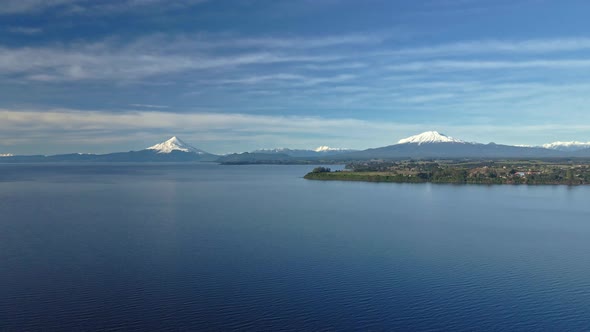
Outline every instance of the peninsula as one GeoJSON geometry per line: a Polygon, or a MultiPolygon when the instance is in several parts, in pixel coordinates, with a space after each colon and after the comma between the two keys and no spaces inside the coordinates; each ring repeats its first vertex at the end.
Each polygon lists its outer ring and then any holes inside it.
{"type": "Polygon", "coordinates": [[[466,184],[517,184],[540,185],[583,185],[590,184],[590,161],[570,161],[516,161],[512,160],[496,161],[411,161],[383,161],[361,162],[347,164],[345,170],[339,171],[333,171],[325,167],[317,167],[303,177],[310,180],[329,180],[352,181],[410,183],[443,183],[466,184]]]}

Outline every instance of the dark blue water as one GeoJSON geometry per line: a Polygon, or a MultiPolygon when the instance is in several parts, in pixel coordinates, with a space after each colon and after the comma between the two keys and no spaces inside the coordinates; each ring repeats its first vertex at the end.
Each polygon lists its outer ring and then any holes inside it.
{"type": "Polygon", "coordinates": [[[179,330],[520,330],[589,330],[590,324],[590,187],[542,186],[471,186],[304,181],[302,177],[310,166],[133,165],[0,165],[0,330],[94,330],[98,329],[179,330]]]}

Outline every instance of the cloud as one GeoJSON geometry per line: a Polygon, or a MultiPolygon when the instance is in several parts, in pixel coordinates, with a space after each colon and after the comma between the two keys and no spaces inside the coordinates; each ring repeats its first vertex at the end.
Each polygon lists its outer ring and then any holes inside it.
{"type": "Polygon", "coordinates": [[[129,106],[142,108],[159,109],[165,109],[170,107],[166,105],[162,105],[144,104],[130,104],[129,106]]]}
{"type": "MultiPolygon", "coordinates": [[[[4,109],[0,109],[0,115],[3,120],[0,126],[3,130],[26,130],[25,127],[36,130],[43,129],[82,131],[88,130],[107,129],[121,130],[146,129],[189,128],[194,131],[207,130],[229,130],[237,132],[257,132],[262,129],[266,132],[290,132],[311,133],[334,128],[363,127],[369,125],[366,121],[350,119],[326,119],[318,117],[275,116],[252,115],[232,113],[228,114],[210,113],[179,113],[128,111],[115,113],[95,111],[83,111],[64,109],[56,109],[40,111],[16,111],[4,109]]],[[[378,123],[371,126],[380,126],[378,123]]]]}
{"type": "Polygon", "coordinates": [[[396,71],[413,71],[436,70],[446,71],[469,70],[484,70],[507,69],[529,69],[533,68],[556,69],[585,69],[590,68],[590,59],[545,60],[545,59],[540,60],[508,61],[464,61],[442,60],[418,62],[412,62],[399,64],[388,66],[388,69],[396,71]]]}
{"type": "Polygon", "coordinates": [[[118,11],[124,11],[131,10],[142,7],[152,7],[157,6],[158,10],[167,9],[178,9],[187,7],[207,2],[209,0],[186,0],[180,1],[158,0],[119,0],[111,3],[90,2],[92,3],[88,6],[90,10],[99,11],[105,11],[109,12],[118,11]]]}
{"type": "Polygon", "coordinates": [[[366,144],[367,140],[389,142],[391,138],[400,128],[418,130],[418,126],[368,121],[347,118],[341,119],[333,119],[305,116],[278,116],[252,115],[236,113],[223,114],[215,113],[196,113],[186,114],[159,112],[131,111],[115,113],[62,109],[40,110],[16,110],[0,109],[0,116],[3,120],[0,124],[0,145],[49,144],[61,145],[62,150],[82,138],[91,151],[97,145],[106,142],[113,144],[143,137],[155,142],[164,139],[169,135],[178,135],[190,141],[201,142],[201,147],[217,152],[243,151],[249,148],[267,147],[277,144],[288,146],[310,147],[331,143],[335,146],[354,142],[357,147],[361,144],[366,144]]]}
{"type": "Polygon", "coordinates": [[[280,53],[258,52],[221,56],[202,54],[170,54],[160,51],[129,48],[118,49],[109,45],[91,44],[89,45],[76,45],[69,47],[44,47],[0,48],[0,73],[21,75],[28,80],[51,82],[89,80],[128,80],[139,79],[152,76],[193,70],[224,69],[252,65],[264,65],[282,63],[309,63],[330,61],[334,60],[335,56],[307,55],[293,55],[280,53]]]}
{"type": "Polygon", "coordinates": [[[233,79],[213,80],[206,82],[210,85],[214,85],[218,84],[223,85],[229,84],[234,85],[252,85],[264,83],[271,84],[277,87],[277,85],[286,84],[290,87],[309,87],[327,83],[339,83],[351,80],[355,78],[355,75],[344,74],[332,76],[310,76],[290,74],[273,74],[269,75],[256,75],[233,79]]]}
{"type": "MultiPolygon", "coordinates": [[[[216,81],[223,80],[227,82],[251,84],[275,80],[295,82],[306,76],[308,86],[347,80],[356,80],[373,75],[380,79],[376,73],[384,69],[401,72],[438,71],[466,71],[500,69],[524,69],[537,68],[560,69],[590,68],[590,59],[528,59],[515,61],[497,60],[448,60],[446,56],[474,53],[499,52],[524,52],[577,51],[590,48],[590,39],[580,38],[536,40],[528,40],[517,42],[477,41],[447,44],[425,48],[411,48],[382,52],[374,52],[375,47],[384,47],[381,43],[384,37],[358,34],[329,36],[284,38],[245,38],[237,36],[204,34],[200,35],[174,35],[156,34],[129,41],[117,37],[94,42],[79,42],[31,47],[0,47],[0,74],[25,80],[49,83],[106,80],[120,83],[141,82],[148,78],[160,77],[177,73],[184,75],[192,71],[217,70],[216,81]],[[331,78],[305,75],[304,71],[337,71],[331,78]],[[354,52],[343,52],[333,47],[338,45],[354,48],[354,52]],[[426,61],[414,61],[423,56],[444,58],[426,61]],[[236,70],[245,66],[258,67],[251,71],[236,70]],[[382,57],[377,60],[366,61],[372,57],[382,57]],[[293,78],[281,77],[290,74],[293,78]]],[[[35,33],[22,27],[22,33],[35,33]]]]}
{"type": "Polygon", "coordinates": [[[0,9],[0,15],[15,14],[28,13],[33,12],[37,12],[42,11],[49,8],[71,4],[77,2],[72,0],[3,0],[0,9]]]}
{"type": "Polygon", "coordinates": [[[113,14],[121,12],[126,12],[140,8],[148,8],[157,6],[159,10],[173,9],[182,8],[206,2],[208,0],[186,0],[180,1],[154,0],[124,0],[110,1],[74,0],[3,0],[0,9],[0,15],[29,14],[40,13],[52,9],[60,9],[62,14],[90,14],[94,15],[107,14],[113,14]]]}
{"type": "Polygon", "coordinates": [[[384,36],[377,34],[368,35],[366,34],[351,34],[349,35],[344,35],[312,37],[304,38],[300,37],[280,38],[274,38],[270,37],[264,38],[246,38],[218,40],[207,40],[201,41],[201,46],[209,48],[253,48],[276,49],[303,49],[326,48],[345,45],[354,45],[379,44],[384,40],[384,36]]]}
{"type": "MultiPolygon", "coordinates": [[[[124,143],[137,140],[154,143],[173,135],[178,135],[204,149],[219,153],[253,150],[257,148],[282,146],[298,148],[306,148],[328,144],[335,146],[349,146],[353,148],[365,148],[389,145],[404,137],[427,130],[436,129],[470,141],[488,142],[503,137],[510,143],[525,143],[540,144],[557,135],[568,138],[575,134],[577,139],[586,139],[590,126],[579,123],[563,123],[519,125],[509,121],[501,124],[477,123],[460,125],[442,122],[415,123],[411,124],[378,120],[371,121],[348,118],[331,119],[322,117],[253,115],[236,113],[221,114],[217,113],[192,113],[186,114],[161,112],[129,111],[116,113],[62,109],[40,110],[18,110],[0,109],[0,146],[12,146],[9,152],[18,152],[18,146],[30,144],[45,150],[64,152],[74,144],[85,152],[120,150],[124,143]]],[[[145,147],[141,145],[130,148],[140,149],[145,147]]],[[[37,149],[36,153],[45,153],[37,149]]]]}
{"type": "Polygon", "coordinates": [[[383,34],[348,34],[326,35],[317,34],[303,37],[286,35],[264,36],[247,36],[230,33],[216,33],[198,32],[200,33],[171,35],[167,34],[157,34],[147,35],[135,40],[127,41],[126,45],[131,48],[151,49],[156,45],[165,47],[168,51],[177,52],[223,52],[228,51],[239,52],[258,51],[263,50],[268,52],[287,51],[299,52],[308,51],[330,51],[325,49],[350,46],[361,47],[375,46],[380,44],[390,36],[383,34]]]}
{"type": "Polygon", "coordinates": [[[18,34],[31,35],[39,34],[43,32],[43,29],[39,28],[31,27],[11,27],[7,29],[7,30],[12,33],[18,34]]]}
{"type": "Polygon", "coordinates": [[[360,62],[351,62],[349,63],[326,64],[318,65],[313,64],[302,66],[303,69],[323,71],[334,71],[338,70],[357,69],[367,68],[368,64],[360,62]]]}
{"type": "MultiPolygon", "coordinates": [[[[190,111],[194,107],[209,109],[213,112],[271,114],[323,114],[327,117],[355,114],[372,119],[400,119],[443,124],[478,117],[499,123],[516,112],[526,120],[514,119],[510,121],[539,123],[564,110],[573,117],[588,119],[588,97],[590,89],[579,74],[590,67],[590,60],[584,58],[568,59],[556,57],[537,59],[519,57],[514,60],[488,60],[495,58],[487,56],[482,60],[461,60],[442,58],[429,61],[406,55],[400,58],[385,57],[379,60],[364,58],[365,54],[371,53],[370,48],[354,47],[371,40],[360,38],[356,35],[313,38],[309,40],[294,37],[291,41],[309,44],[290,47],[288,43],[274,44],[274,38],[246,39],[228,35],[218,44],[258,45],[259,49],[241,48],[219,52],[212,35],[188,36],[153,35],[129,41],[117,37],[95,42],[74,42],[33,47],[0,47],[0,74],[4,79],[27,84],[42,91],[49,85],[67,87],[80,86],[87,96],[97,92],[115,94],[131,106],[141,110],[164,110],[156,99],[146,99],[145,104],[125,91],[140,88],[124,86],[125,83],[145,84],[145,91],[153,92],[174,110],[190,111]],[[354,52],[317,47],[325,39],[349,43],[354,52]],[[548,75],[542,70],[561,70],[560,75],[548,75]],[[107,87],[110,83],[119,84],[120,90],[114,91],[107,87]],[[543,84],[531,82],[538,81],[535,75],[543,75],[543,84]],[[91,90],[86,90],[82,83],[88,83],[91,90]],[[161,86],[174,83],[174,88],[161,86]]],[[[316,143],[355,147],[355,141],[346,137],[347,142],[342,144],[316,143]]],[[[113,105],[95,100],[98,109],[108,108],[113,105]]],[[[542,50],[537,39],[529,49],[542,50]]],[[[14,105],[22,104],[23,100],[9,101],[14,105]]],[[[272,142],[277,141],[277,133],[273,133],[272,142]]],[[[249,137],[254,137],[255,131],[249,131],[249,137]]],[[[333,137],[341,137],[335,129],[333,137]]]]}
{"type": "Polygon", "coordinates": [[[395,50],[390,50],[375,52],[371,53],[374,56],[416,57],[432,57],[463,56],[477,54],[492,54],[496,55],[505,54],[535,54],[558,53],[581,51],[590,50],[590,38],[580,37],[575,38],[562,38],[540,39],[516,40],[476,40],[448,43],[431,46],[402,48],[395,50]]]}
{"type": "MultiPolygon", "coordinates": [[[[139,81],[147,77],[154,77],[175,73],[184,73],[197,70],[221,70],[225,72],[245,66],[268,66],[279,64],[297,64],[303,67],[332,69],[363,68],[358,62],[349,63],[341,61],[343,56],[335,52],[309,51],[312,49],[337,45],[352,45],[373,42],[376,38],[357,35],[327,36],[312,38],[246,38],[226,36],[224,40],[212,35],[174,36],[158,34],[143,37],[130,41],[115,37],[94,42],[74,42],[40,46],[18,47],[0,46],[0,74],[32,81],[51,82],[106,80],[121,82],[139,81]],[[230,51],[217,49],[221,46],[234,48],[230,51]]],[[[31,30],[19,29],[20,33],[35,33],[31,30]]],[[[277,72],[268,75],[278,76],[277,72]]],[[[253,78],[241,77],[246,80],[253,78]]]]}
{"type": "MultiPolygon", "coordinates": [[[[541,53],[553,51],[575,51],[590,49],[590,39],[581,38],[537,40],[529,40],[517,42],[477,41],[440,45],[435,47],[402,49],[385,52],[372,52],[373,48],[356,47],[371,44],[376,47],[383,41],[382,37],[356,34],[307,38],[248,38],[214,35],[173,36],[159,34],[126,41],[117,37],[95,42],[72,42],[64,44],[24,47],[0,47],[0,74],[9,75],[32,81],[51,82],[105,80],[129,82],[175,73],[214,69],[223,70],[223,75],[242,66],[265,66],[264,71],[257,70],[255,75],[240,71],[240,77],[222,79],[247,82],[262,81],[285,74],[302,76],[301,69],[310,71],[329,70],[340,72],[340,78],[352,79],[351,74],[345,71],[353,71],[356,77],[372,75],[382,69],[397,71],[419,71],[428,70],[443,71],[546,68],[553,69],[574,69],[590,67],[590,59],[529,59],[516,61],[482,60],[459,60],[439,59],[427,61],[411,61],[421,57],[442,57],[472,53],[503,52],[526,52],[541,53]],[[276,72],[275,64],[298,64],[299,73],[295,74],[276,72]],[[341,52],[332,48],[338,45],[355,48],[355,52],[341,52]],[[369,57],[384,57],[377,61],[366,62],[369,57]]],[[[35,33],[34,28],[20,28],[21,33],[35,33]]]]}

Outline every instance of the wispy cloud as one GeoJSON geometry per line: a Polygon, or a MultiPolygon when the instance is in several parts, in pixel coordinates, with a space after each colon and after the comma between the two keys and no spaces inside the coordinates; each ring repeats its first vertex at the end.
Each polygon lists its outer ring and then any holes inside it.
{"type": "MultiPolygon", "coordinates": [[[[466,140],[485,142],[502,137],[523,140],[523,134],[530,136],[525,143],[542,144],[548,139],[547,132],[551,132],[555,135],[579,135],[576,139],[585,139],[584,134],[590,130],[590,125],[574,123],[527,125],[523,126],[507,122],[493,125],[488,123],[463,125],[432,121],[427,123],[416,124],[382,121],[372,121],[349,118],[331,119],[322,117],[253,115],[236,113],[221,114],[217,113],[192,113],[186,114],[161,112],[129,111],[114,113],[60,109],[40,111],[0,109],[0,146],[35,144],[43,146],[56,144],[62,153],[74,143],[83,142],[87,152],[101,151],[103,143],[124,143],[140,140],[153,143],[166,138],[170,135],[180,135],[202,148],[219,153],[236,151],[237,143],[243,151],[257,148],[282,146],[303,148],[326,144],[364,148],[393,144],[400,138],[426,130],[440,130],[466,140]],[[514,136],[515,130],[522,136],[514,136]]],[[[504,143],[522,143],[514,140],[504,143]]],[[[135,145],[134,149],[140,149],[145,147],[135,145]]]]}
{"type": "MultiPolygon", "coordinates": [[[[245,66],[284,64],[298,64],[312,68],[318,68],[342,70],[348,68],[362,68],[364,64],[343,62],[343,56],[335,52],[309,51],[313,49],[338,45],[354,45],[374,42],[379,39],[371,36],[353,35],[330,36],[311,38],[245,38],[230,36],[220,39],[211,35],[173,36],[160,34],[142,37],[131,41],[112,38],[94,42],[73,42],[65,44],[23,47],[14,47],[0,46],[0,75],[5,74],[16,75],[32,81],[53,82],[92,80],[106,80],[129,81],[173,73],[184,73],[190,71],[216,69],[227,70],[245,66]],[[217,50],[222,46],[232,48],[231,52],[217,50]]],[[[241,77],[245,81],[254,78],[241,77]]],[[[271,75],[277,77],[277,73],[260,75],[271,75]]]]}
{"type": "Polygon", "coordinates": [[[590,38],[582,37],[574,38],[568,37],[566,38],[534,39],[520,40],[478,40],[464,41],[418,47],[411,47],[375,52],[372,55],[379,56],[416,57],[430,57],[463,56],[477,54],[499,55],[504,54],[541,54],[590,50],[590,38]]]}
{"type": "Polygon", "coordinates": [[[356,34],[316,35],[303,37],[286,35],[264,36],[253,37],[232,33],[213,33],[199,32],[201,33],[171,35],[167,34],[154,34],[144,36],[135,40],[126,41],[125,48],[150,49],[156,45],[164,47],[169,52],[185,53],[192,52],[235,52],[239,53],[259,51],[274,52],[309,52],[313,51],[335,53],[332,49],[342,47],[367,47],[371,49],[381,44],[390,36],[386,34],[356,34]]]}
{"type": "MultiPolygon", "coordinates": [[[[29,47],[0,47],[0,74],[16,74],[29,80],[51,82],[89,80],[133,80],[172,73],[220,68],[227,69],[251,65],[266,65],[270,71],[270,65],[284,63],[299,63],[299,68],[307,70],[353,71],[362,74],[369,74],[383,68],[398,71],[447,70],[526,69],[535,68],[574,69],[590,67],[590,60],[584,58],[568,59],[527,59],[515,61],[497,60],[449,60],[446,56],[483,53],[487,55],[505,52],[524,53],[540,53],[566,51],[577,51],[590,49],[590,38],[566,39],[530,40],[518,42],[480,41],[447,44],[424,48],[409,48],[375,53],[368,48],[345,54],[329,48],[334,45],[361,46],[365,44],[379,44],[382,40],[381,36],[349,35],[308,38],[244,38],[229,36],[219,39],[212,35],[178,36],[155,35],[124,42],[115,38],[91,43],[72,43],[64,45],[29,47]],[[363,60],[375,56],[384,58],[370,64],[363,60]],[[422,56],[438,58],[430,61],[414,61],[422,56]],[[218,46],[232,48],[231,52],[215,50],[218,46]]],[[[235,81],[261,81],[270,76],[277,77],[280,73],[261,72],[255,77],[240,77],[235,81]]],[[[33,33],[37,30],[22,28],[22,33],[33,33]]]]}
{"type": "Polygon", "coordinates": [[[396,71],[413,71],[436,70],[482,70],[505,69],[528,69],[535,68],[558,69],[585,69],[590,68],[590,59],[568,59],[566,60],[535,60],[513,61],[464,61],[442,60],[433,61],[413,62],[399,64],[388,66],[388,69],[396,71]]]}
{"type": "Polygon", "coordinates": [[[370,65],[360,62],[345,62],[347,63],[325,64],[319,65],[313,64],[302,66],[302,69],[322,71],[334,71],[338,70],[361,69],[366,68],[370,65]]]}
{"type": "Polygon", "coordinates": [[[49,8],[71,4],[77,1],[69,0],[4,0],[0,8],[0,15],[13,14],[25,13],[36,12],[44,10],[49,8]]]}
{"type": "Polygon", "coordinates": [[[176,54],[154,53],[145,50],[135,49],[116,50],[111,48],[99,45],[79,46],[81,47],[61,48],[54,47],[18,48],[0,48],[0,73],[7,74],[20,74],[27,79],[46,82],[59,81],[94,80],[129,80],[152,76],[192,70],[203,70],[219,68],[229,68],[241,66],[283,63],[307,63],[333,61],[335,56],[295,55],[263,52],[238,54],[230,56],[219,56],[200,54],[176,54]]]}
{"type": "Polygon", "coordinates": [[[263,83],[276,84],[288,83],[289,87],[308,87],[326,83],[338,83],[348,81],[354,79],[355,75],[344,74],[332,76],[310,76],[290,74],[274,74],[272,75],[255,75],[242,78],[232,79],[227,79],[216,81],[214,80],[207,83],[211,84],[224,84],[251,85],[263,83]]]}
{"type": "Polygon", "coordinates": [[[166,105],[162,105],[144,104],[130,104],[129,106],[142,108],[155,109],[166,109],[170,107],[166,105]]]}
{"type": "MultiPolygon", "coordinates": [[[[488,55],[506,52],[523,53],[540,53],[566,51],[577,51],[590,49],[590,38],[527,40],[518,42],[496,41],[476,41],[446,44],[423,48],[408,48],[374,53],[373,48],[383,48],[383,36],[375,36],[358,34],[304,38],[245,38],[228,35],[224,36],[211,35],[173,36],[160,34],[143,37],[130,41],[114,38],[90,43],[78,42],[51,46],[25,47],[0,47],[0,74],[8,74],[33,81],[53,82],[94,80],[138,81],[144,78],[199,70],[222,69],[226,75],[229,70],[245,66],[264,66],[262,71],[258,70],[255,75],[241,71],[241,77],[223,77],[228,81],[251,83],[267,81],[274,77],[280,80],[294,80],[298,78],[278,77],[285,74],[275,71],[274,64],[299,64],[294,69],[313,71],[333,71],[340,72],[336,77],[342,80],[350,80],[352,75],[359,77],[374,75],[380,70],[407,71],[417,72],[427,70],[443,71],[546,68],[553,69],[574,69],[590,67],[590,60],[584,58],[566,59],[482,60],[450,60],[446,56],[482,53],[488,55]],[[338,45],[344,45],[356,51],[345,53],[332,49],[338,45]],[[428,61],[415,61],[421,57],[436,57],[428,61]],[[359,46],[373,44],[369,49],[359,46]],[[218,47],[228,47],[221,52],[218,47]]],[[[322,82],[319,76],[315,82],[310,78],[308,85],[315,85],[322,82]]],[[[299,73],[289,75],[304,76],[299,73]]],[[[23,28],[22,33],[29,31],[23,28]]]]}
{"type": "Polygon", "coordinates": [[[134,9],[158,6],[158,10],[164,10],[168,8],[180,8],[205,2],[208,0],[189,0],[181,1],[151,0],[129,0],[107,1],[71,0],[3,0],[0,9],[0,15],[25,14],[39,13],[51,9],[60,9],[62,14],[93,14],[91,15],[124,12],[134,9]]]}
{"type": "Polygon", "coordinates": [[[248,38],[212,40],[210,39],[200,41],[201,46],[211,48],[261,48],[270,49],[274,48],[281,49],[302,49],[325,48],[346,45],[355,45],[378,44],[382,42],[385,36],[377,34],[351,34],[349,35],[323,36],[308,38],[295,37],[279,38],[248,38]]]}
{"type": "Polygon", "coordinates": [[[92,145],[92,141],[102,142],[107,138],[124,141],[136,138],[140,135],[149,136],[155,142],[170,134],[180,135],[202,143],[203,147],[216,152],[229,152],[239,141],[242,146],[260,147],[267,146],[271,142],[292,146],[314,146],[332,143],[357,141],[356,145],[368,139],[389,141],[389,137],[402,126],[354,119],[330,119],[318,117],[294,116],[268,116],[233,113],[229,114],[205,113],[180,114],[176,113],[131,111],[115,113],[108,113],[97,111],[82,111],[62,109],[39,111],[16,110],[0,110],[0,116],[3,120],[0,124],[0,145],[33,143],[46,144],[51,141],[56,144],[67,144],[74,137],[86,137],[87,144],[92,145]]]}
{"type": "Polygon", "coordinates": [[[39,34],[43,32],[43,29],[40,28],[30,27],[16,26],[14,27],[9,27],[7,30],[12,33],[18,34],[31,35],[39,34]]]}

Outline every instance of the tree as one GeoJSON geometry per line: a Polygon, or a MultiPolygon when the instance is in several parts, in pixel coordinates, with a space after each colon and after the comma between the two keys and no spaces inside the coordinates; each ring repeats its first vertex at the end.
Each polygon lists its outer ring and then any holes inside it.
{"type": "Polygon", "coordinates": [[[569,184],[573,184],[574,180],[574,174],[572,169],[571,168],[566,171],[566,179],[567,179],[569,184]]]}
{"type": "Polygon", "coordinates": [[[312,173],[326,173],[331,172],[331,169],[326,167],[317,167],[312,170],[312,173]]]}

